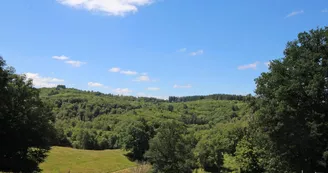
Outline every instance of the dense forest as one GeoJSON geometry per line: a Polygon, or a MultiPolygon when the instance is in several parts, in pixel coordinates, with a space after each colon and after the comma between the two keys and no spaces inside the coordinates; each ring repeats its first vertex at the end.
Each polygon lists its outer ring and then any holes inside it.
{"type": "Polygon", "coordinates": [[[84,91],[60,85],[54,88],[33,88],[31,80],[27,80],[24,75],[17,75],[12,67],[8,67],[1,57],[0,62],[0,171],[27,172],[39,171],[37,165],[43,161],[50,146],[64,146],[90,150],[123,149],[128,152],[127,157],[133,160],[151,163],[153,172],[172,173],[188,173],[201,168],[208,172],[259,173],[265,172],[270,173],[278,172],[293,173],[301,173],[328,172],[328,28],[320,29],[300,33],[297,39],[288,43],[284,52],[284,58],[271,61],[269,67],[269,71],[261,74],[255,81],[256,85],[255,95],[242,96],[223,94],[217,94],[205,96],[171,97],[167,100],[127,96],[119,96],[90,91],[84,91]]]}

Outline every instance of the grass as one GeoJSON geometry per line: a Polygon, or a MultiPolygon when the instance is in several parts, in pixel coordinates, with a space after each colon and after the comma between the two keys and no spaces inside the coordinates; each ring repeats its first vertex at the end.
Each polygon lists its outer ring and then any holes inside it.
{"type": "Polygon", "coordinates": [[[109,173],[131,168],[137,166],[137,164],[128,160],[124,155],[125,153],[121,150],[105,150],[101,151],[85,150],[80,150],[71,148],[61,147],[52,147],[49,154],[44,163],[41,164],[40,167],[44,172],[59,173],[109,173]]]}

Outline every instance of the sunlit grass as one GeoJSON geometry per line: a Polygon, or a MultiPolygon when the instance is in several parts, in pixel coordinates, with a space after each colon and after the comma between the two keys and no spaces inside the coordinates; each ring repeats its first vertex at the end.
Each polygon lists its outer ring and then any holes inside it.
{"type": "Polygon", "coordinates": [[[85,150],[80,150],[71,148],[59,147],[52,147],[48,157],[46,158],[45,162],[40,165],[40,168],[45,172],[68,173],[68,172],[73,173],[77,172],[80,173],[108,173],[133,167],[137,165],[136,163],[130,161],[124,156],[124,152],[121,150],[105,150],[101,151],[85,150]]]}

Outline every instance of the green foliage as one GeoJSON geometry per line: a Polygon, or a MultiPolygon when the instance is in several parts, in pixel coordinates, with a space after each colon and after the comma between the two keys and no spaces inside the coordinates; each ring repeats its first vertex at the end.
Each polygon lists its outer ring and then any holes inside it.
{"type": "Polygon", "coordinates": [[[245,136],[242,140],[238,142],[238,144],[236,148],[235,157],[236,157],[236,161],[240,169],[239,170],[244,173],[256,173],[263,172],[263,170],[261,166],[259,165],[260,163],[260,152],[258,148],[252,143],[253,141],[247,137],[245,136]]]}
{"type": "MultiPolygon", "coordinates": [[[[189,153],[184,153],[179,156],[174,156],[178,161],[178,165],[169,166],[166,168],[160,166],[154,170],[161,171],[166,170],[174,172],[174,168],[187,172],[197,167],[197,159],[193,158],[194,149],[197,144],[211,139],[214,135],[208,135],[209,132],[215,134],[221,125],[226,127],[226,123],[234,127],[234,121],[245,121],[244,116],[248,113],[244,102],[233,100],[222,100],[206,99],[181,103],[172,103],[162,100],[108,95],[96,92],[82,91],[68,88],[59,90],[52,88],[41,88],[41,95],[44,101],[54,106],[53,113],[56,115],[57,145],[66,146],[71,146],[75,148],[100,150],[105,149],[115,149],[120,148],[128,151],[127,155],[133,159],[140,160],[151,159],[148,157],[144,157],[145,152],[149,149],[150,141],[163,140],[161,135],[158,134],[159,130],[164,128],[163,122],[172,121],[183,126],[182,134],[176,138],[170,138],[164,142],[171,142],[176,139],[177,146],[185,146],[189,153]],[[199,135],[208,136],[208,139],[199,137],[199,135]],[[209,130],[214,127],[216,130],[209,130]],[[158,133],[157,137],[153,137],[158,133]]],[[[166,157],[161,160],[155,160],[162,164],[169,162],[166,157]]]]}
{"type": "Polygon", "coordinates": [[[224,154],[234,154],[238,142],[242,138],[244,134],[244,130],[245,126],[242,123],[238,122],[237,123],[219,124],[214,128],[208,131],[207,133],[203,134],[201,138],[196,147],[195,152],[201,167],[205,169],[205,171],[216,172],[221,172],[227,169],[223,167],[224,159],[224,154]]]}
{"type": "Polygon", "coordinates": [[[124,130],[121,134],[122,144],[123,148],[131,151],[131,155],[133,159],[142,160],[143,160],[143,156],[145,152],[149,149],[149,141],[152,137],[154,131],[147,123],[145,119],[139,119],[141,120],[134,121],[127,125],[124,130]]]}
{"type": "Polygon", "coordinates": [[[281,156],[282,161],[288,162],[288,167],[297,172],[310,172],[321,171],[328,172],[327,161],[324,156],[328,148],[327,142],[328,138],[328,118],[328,47],[327,43],[328,39],[328,28],[325,29],[319,29],[308,32],[300,33],[297,40],[288,43],[284,53],[285,57],[280,60],[275,60],[270,63],[270,71],[261,75],[256,81],[257,85],[256,93],[258,96],[256,103],[253,107],[257,112],[259,124],[263,131],[269,135],[269,138],[276,150],[277,154],[281,156]]]}
{"type": "Polygon", "coordinates": [[[193,157],[190,144],[184,135],[186,133],[186,129],[183,124],[179,123],[176,121],[167,121],[161,125],[161,126],[157,131],[157,133],[154,138],[150,142],[150,147],[146,154],[146,158],[152,163],[154,172],[170,173],[183,172],[192,172],[192,161],[193,157]]]}
{"type": "Polygon", "coordinates": [[[54,135],[53,121],[54,121],[51,111],[47,105],[43,103],[39,97],[39,91],[32,87],[32,82],[23,76],[16,75],[13,68],[6,67],[5,61],[0,56],[0,136],[0,170],[4,171],[25,172],[32,172],[38,170],[38,164],[43,161],[49,148],[49,146],[54,135]]]}
{"type": "Polygon", "coordinates": [[[170,96],[169,98],[169,102],[183,102],[194,101],[207,99],[220,100],[237,100],[242,101],[244,98],[244,96],[238,95],[220,94],[212,94],[214,95],[200,96],[190,96],[180,97],[170,96]]]}

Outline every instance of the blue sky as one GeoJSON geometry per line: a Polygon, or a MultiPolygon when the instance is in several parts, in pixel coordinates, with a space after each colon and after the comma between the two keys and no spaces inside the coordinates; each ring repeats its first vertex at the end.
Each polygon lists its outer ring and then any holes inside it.
{"type": "Polygon", "coordinates": [[[85,90],[93,90],[108,93],[166,98],[168,96],[201,95],[217,93],[245,94],[254,92],[255,87],[254,79],[267,69],[266,63],[273,59],[283,57],[283,51],[287,42],[296,38],[299,32],[306,31],[314,28],[327,26],[328,20],[328,0],[322,0],[208,0],[35,0],[31,1],[21,0],[5,0],[0,3],[0,55],[4,57],[8,64],[15,67],[18,73],[24,74],[33,79],[36,87],[49,87],[61,84],[85,90]]]}

